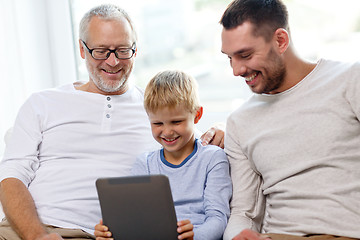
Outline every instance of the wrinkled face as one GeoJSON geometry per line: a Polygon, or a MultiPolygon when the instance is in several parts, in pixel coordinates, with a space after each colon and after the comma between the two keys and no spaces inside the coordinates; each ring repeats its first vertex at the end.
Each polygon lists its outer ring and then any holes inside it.
{"type": "Polygon", "coordinates": [[[263,93],[272,94],[283,91],[285,80],[286,71],[284,62],[278,53],[275,40],[268,42],[261,36],[255,36],[253,32],[253,24],[246,22],[237,27],[229,30],[223,29],[222,34],[222,52],[228,56],[230,60],[230,64],[233,69],[233,75],[243,77],[250,88],[253,92],[261,94],[263,93]]]}
{"type": "MultiPolygon", "coordinates": [[[[89,74],[89,82],[91,91],[102,94],[122,94],[128,89],[128,79],[131,73],[133,67],[135,55],[129,59],[123,60],[116,58],[115,54],[111,53],[108,59],[102,60],[97,60],[92,57],[80,40],[79,40],[81,57],[86,60],[86,64],[89,74]]],[[[89,49],[98,48],[116,49],[117,48],[131,48],[135,40],[132,31],[130,24],[125,19],[117,20],[105,20],[94,16],[89,23],[88,35],[86,40],[84,39],[89,49]]]]}
{"type": "Polygon", "coordinates": [[[190,155],[194,148],[194,143],[195,139],[194,134],[194,127],[195,123],[197,123],[201,116],[196,115],[196,113],[192,113],[184,108],[180,107],[170,108],[165,108],[159,109],[155,112],[148,112],[149,119],[151,124],[152,133],[155,140],[157,141],[163,146],[164,150],[165,157],[167,160],[176,158],[177,159],[185,159],[189,155],[190,155]]]}

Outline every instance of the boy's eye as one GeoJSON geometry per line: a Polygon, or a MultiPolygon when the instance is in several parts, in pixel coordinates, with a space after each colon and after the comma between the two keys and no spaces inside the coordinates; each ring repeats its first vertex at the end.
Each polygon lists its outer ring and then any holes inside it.
{"type": "Polygon", "coordinates": [[[183,121],[182,120],[178,120],[176,121],[172,121],[173,124],[179,124],[183,121]]]}
{"type": "Polygon", "coordinates": [[[162,125],[162,123],[160,122],[155,122],[151,124],[158,126],[162,125]]]}

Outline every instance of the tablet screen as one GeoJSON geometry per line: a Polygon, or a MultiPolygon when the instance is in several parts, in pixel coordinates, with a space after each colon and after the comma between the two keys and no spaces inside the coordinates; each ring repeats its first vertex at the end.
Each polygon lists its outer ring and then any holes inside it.
{"type": "Polygon", "coordinates": [[[115,240],[166,240],[177,239],[178,235],[177,230],[177,221],[171,191],[168,178],[163,175],[149,175],[145,176],[138,176],[111,178],[101,178],[96,181],[96,185],[100,202],[103,221],[112,233],[115,240]]]}

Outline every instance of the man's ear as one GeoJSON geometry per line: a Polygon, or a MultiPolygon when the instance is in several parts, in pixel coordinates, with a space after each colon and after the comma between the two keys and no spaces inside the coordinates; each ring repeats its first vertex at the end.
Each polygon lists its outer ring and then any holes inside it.
{"type": "Polygon", "coordinates": [[[203,107],[199,107],[199,108],[196,113],[195,120],[194,118],[194,123],[197,124],[201,118],[203,113],[203,107]]]}
{"type": "Polygon", "coordinates": [[[286,51],[290,44],[290,37],[288,32],[283,28],[280,28],[276,30],[274,34],[274,42],[278,50],[279,54],[283,54],[286,51]]]}
{"type": "Polygon", "coordinates": [[[79,44],[80,54],[83,59],[85,59],[85,50],[82,42],[79,38],[79,44]]]}

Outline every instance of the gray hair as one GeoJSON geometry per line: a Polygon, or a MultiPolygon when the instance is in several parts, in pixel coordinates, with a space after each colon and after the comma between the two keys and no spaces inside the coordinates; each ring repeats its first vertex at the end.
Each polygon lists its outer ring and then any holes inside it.
{"type": "Polygon", "coordinates": [[[81,40],[87,41],[88,35],[88,29],[89,23],[94,16],[98,17],[105,20],[120,20],[124,18],[128,21],[132,30],[133,36],[135,42],[137,39],[137,35],[135,30],[134,25],[130,17],[125,10],[115,5],[111,4],[102,4],[91,9],[84,15],[80,22],[79,29],[79,36],[81,40]]]}

